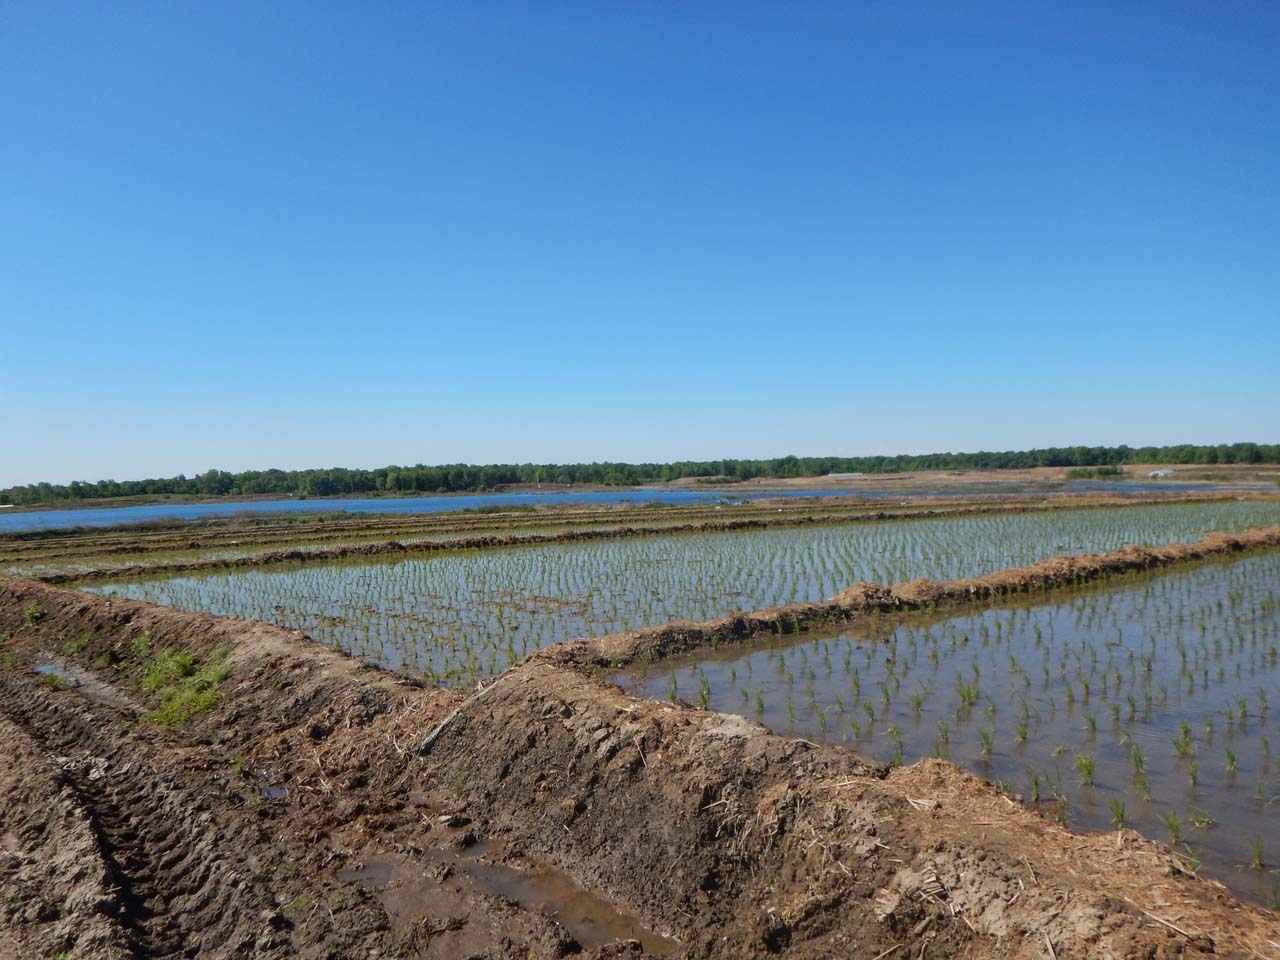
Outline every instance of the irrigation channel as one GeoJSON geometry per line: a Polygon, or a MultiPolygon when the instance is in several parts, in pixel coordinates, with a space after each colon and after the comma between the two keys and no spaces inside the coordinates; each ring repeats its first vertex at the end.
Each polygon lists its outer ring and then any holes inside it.
{"type": "Polygon", "coordinates": [[[559,543],[485,550],[442,551],[384,559],[282,565],[193,575],[144,577],[85,586],[106,596],[145,600],[171,607],[265,621],[307,632],[312,638],[393,670],[410,670],[441,684],[469,684],[507,669],[535,650],[577,637],[601,635],[683,619],[709,619],[730,613],[825,599],[853,582],[895,583],[922,577],[941,581],[1024,565],[1053,555],[1106,551],[1126,545],[1194,541],[1211,531],[1235,532],[1280,524],[1280,501],[1216,501],[866,523],[559,543]]]}

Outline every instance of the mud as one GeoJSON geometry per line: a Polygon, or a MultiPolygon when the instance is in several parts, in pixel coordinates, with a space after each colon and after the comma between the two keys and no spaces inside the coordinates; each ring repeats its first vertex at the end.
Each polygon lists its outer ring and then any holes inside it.
{"type": "MultiPolygon", "coordinates": [[[[465,698],[378,671],[274,627],[95,597],[27,580],[0,583],[0,744],[0,955],[100,957],[615,957],[667,952],[689,957],[1103,957],[1280,956],[1280,913],[1233,900],[1221,885],[1198,878],[1165,849],[1128,832],[1078,837],[1050,824],[948,764],[932,760],[894,771],[844,749],[780,737],[744,718],[631,698],[573,666],[574,657],[535,657],[465,698]],[[230,672],[212,709],[172,728],[141,722],[156,696],[140,682],[146,657],[164,649],[206,658],[222,646],[230,672]],[[112,701],[86,696],[84,686],[52,687],[31,668],[56,661],[115,691],[112,701]],[[575,888],[591,895],[571,924],[556,917],[575,888]]],[[[1238,537],[1235,543],[1184,548],[1204,554],[1263,543],[1238,537]]]]}

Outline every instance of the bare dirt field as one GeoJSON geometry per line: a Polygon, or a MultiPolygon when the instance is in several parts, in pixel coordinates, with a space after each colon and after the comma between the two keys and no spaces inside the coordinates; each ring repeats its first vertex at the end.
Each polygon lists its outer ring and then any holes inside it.
{"type": "MultiPolygon", "coordinates": [[[[1037,467],[1020,469],[976,470],[936,470],[809,477],[784,480],[746,481],[752,484],[775,485],[781,488],[847,489],[854,495],[860,488],[875,489],[899,487],[916,491],[962,490],[975,493],[987,488],[994,491],[1011,486],[1020,486],[1031,492],[1037,489],[1060,489],[1071,476],[1068,467],[1037,467]]],[[[1097,479],[1108,481],[1191,483],[1225,487],[1235,490],[1273,490],[1280,479],[1280,465],[1260,464],[1124,464],[1120,476],[1104,476],[1097,479]],[[1150,474],[1167,472],[1167,475],[1152,478],[1150,474]]]]}
{"type": "MultiPolygon", "coordinates": [[[[1237,901],[1162,847],[1127,831],[1080,837],[1045,821],[995,789],[939,760],[892,769],[844,749],[781,737],[742,717],[632,698],[596,678],[596,662],[631,657],[662,637],[706,641],[702,624],[543,651],[475,692],[435,690],[373,669],[276,627],[96,597],[27,579],[0,583],[0,744],[0,956],[101,958],[202,957],[761,957],[1280,957],[1280,912],[1237,901]]],[[[833,601],[854,617],[884,605],[951,603],[1276,544],[1280,530],[1186,547],[1059,561],[974,582],[855,588],[833,601]]],[[[804,629],[804,611],[783,610],[750,629],[804,629]]]]}

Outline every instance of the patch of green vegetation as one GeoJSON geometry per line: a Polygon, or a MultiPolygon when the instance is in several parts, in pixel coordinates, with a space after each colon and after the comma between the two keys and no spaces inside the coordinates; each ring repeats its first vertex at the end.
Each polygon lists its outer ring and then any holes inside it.
{"type": "Polygon", "coordinates": [[[151,637],[148,632],[144,632],[139,636],[133,639],[131,646],[135,655],[140,656],[144,656],[150,651],[151,643],[151,637]]]}
{"type": "Polygon", "coordinates": [[[24,610],[23,627],[32,627],[45,618],[46,613],[42,608],[34,604],[30,604],[24,610]]]}
{"type": "Polygon", "coordinates": [[[54,673],[41,673],[38,677],[38,682],[42,685],[55,690],[59,690],[65,688],[68,684],[66,678],[61,675],[54,673]]]}
{"type": "Polygon", "coordinates": [[[17,649],[9,648],[0,657],[0,666],[7,670],[13,670],[18,668],[21,663],[21,655],[17,649]]]}
{"type": "Polygon", "coordinates": [[[82,652],[92,640],[92,634],[88,631],[84,631],[78,638],[67,641],[64,645],[64,651],[69,654],[76,654],[82,652]]]}
{"type": "Polygon", "coordinates": [[[164,687],[173,685],[192,676],[196,671],[195,660],[189,652],[179,651],[160,650],[143,667],[141,683],[143,689],[150,692],[164,687]]]}
{"type": "Polygon", "coordinates": [[[159,705],[144,715],[144,722],[167,726],[179,725],[214,707],[221,697],[219,686],[230,676],[231,668],[225,661],[230,649],[224,646],[211,651],[208,661],[202,664],[188,652],[163,650],[157,652],[142,668],[142,688],[154,693],[159,705]]]}
{"type": "Polygon", "coordinates": [[[1066,471],[1066,479],[1095,479],[1111,477],[1124,477],[1124,471],[1117,465],[1104,465],[1096,467],[1081,467],[1071,468],[1066,471]]]}

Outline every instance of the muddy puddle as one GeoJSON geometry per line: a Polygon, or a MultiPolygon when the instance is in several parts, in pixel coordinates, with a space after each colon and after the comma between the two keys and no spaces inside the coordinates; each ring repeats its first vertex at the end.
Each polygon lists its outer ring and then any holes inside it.
{"type": "Polygon", "coordinates": [[[472,844],[458,854],[429,849],[421,862],[398,856],[378,857],[337,872],[342,882],[355,883],[375,894],[398,924],[433,923],[448,929],[461,928],[462,918],[449,919],[449,915],[478,908],[473,899],[476,893],[516,902],[521,908],[552,918],[581,946],[588,949],[619,941],[636,940],[642,944],[647,955],[670,958],[682,954],[679,942],[649,931],[637,919],[618,910],[614,905],[580,886],[566,874],[544,863],[522,859],[518,867],[494,861],[500,851],[484,842],[472,844]]]}
{"type": "Polygon", "coordinates": [[[137,712],[138,707],[129,697],[91,672],[75,665],[50,661],[33,666],[32,671],[43,678],[52,686],[74,690],[79,694],[97,703],[128,712],[137,712]]]}
{"type": "Polygon", "coordinates": [[[968,611],[958,616],[813,635],[798,643],[775,640],[710,651],[612,678],[632,692],[654,699],[673,699],[758,719],[778,733],[847,746],[886,762],[908,763],[929,755],[948,759],[1022,797],[1025,803],[1077,829],[1107,831],[1122,823],[1170,846],[1200,871],[1223,881],[1238,895],[1264,902],[1280,902],[1280,649],[1280,554],[1268,554],[1153,576],[1130,586],[1089,591],[1049,604],[968,611]]]}

